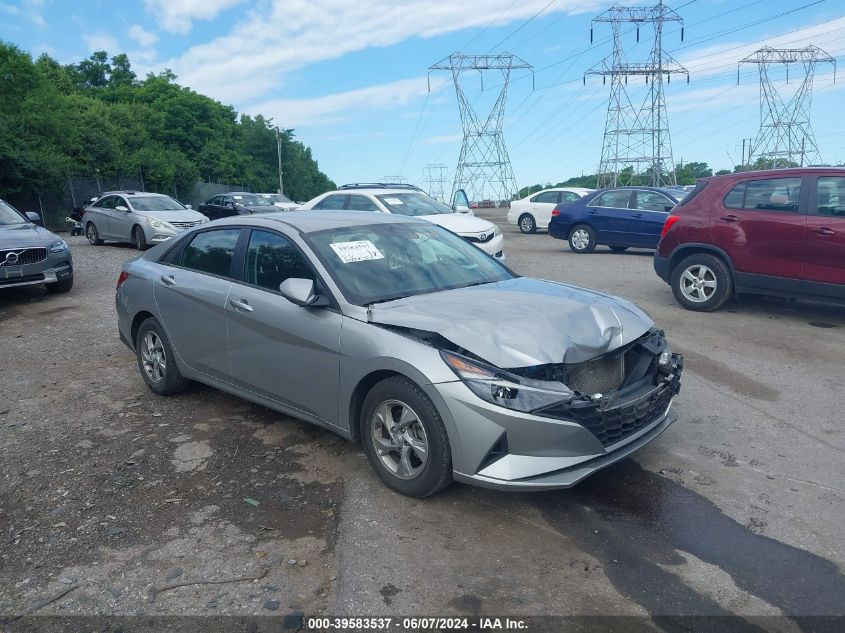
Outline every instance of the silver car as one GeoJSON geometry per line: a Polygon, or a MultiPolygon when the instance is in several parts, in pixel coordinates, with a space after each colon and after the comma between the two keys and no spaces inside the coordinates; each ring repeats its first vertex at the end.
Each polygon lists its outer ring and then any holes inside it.
{"type": "Polygon", "coordinates": [[[0,199],[0,288],[5,288],[39,284],[45,284],[48,291],[52,293],[62,293],[70,291],[74,282],[72,256],[67,242],[38,224],[41,220],[40,216],[33,212],[23,214],[4,201],[0,199]]]}
{"type": "Polygon", "coordinates": [[[164,242],[186,229],[207,222],[208,217],[183,205],[169,196],[155,193],[126,191],[106,193],[84,208],[84,213],[81,220],[88,240],[92,245],[100,245],[106,240],[133,244],[140,250],[146,250],[148,246],[164,242]]]}
{"type": "Polygon", "coordinates": [[[501,263],[442,227],[404,216],[348,211],[241,216],[199,227],[126,263],[118,281],[116,300],[120,338],[135,352],[142,379],[158,395],[173,395],[195,380],[328,429],[348,439],[360,439],[372,466],[387,485],[404,494],[421,497],[437,492],[453,479],[492,488],[529,490],[565,488],[654,440],[677,418],[670,405],[680,386],[682,362],[644,312],[625,300],[568,285],[517,276],[501,263]]]}

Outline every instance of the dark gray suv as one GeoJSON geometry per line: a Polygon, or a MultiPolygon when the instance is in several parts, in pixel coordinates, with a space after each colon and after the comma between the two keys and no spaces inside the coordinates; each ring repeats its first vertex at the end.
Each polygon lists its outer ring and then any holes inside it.
{"type": "Polygon", "coordinates": [[[38,284],[46,284],[48,292],[68,292],[73,286],[73,272],[72,257],[67,242],[39,225],[40,217],[35,213],[23,214],[7,203],[0,199],[0,288],[4,288],[38,284]]]}

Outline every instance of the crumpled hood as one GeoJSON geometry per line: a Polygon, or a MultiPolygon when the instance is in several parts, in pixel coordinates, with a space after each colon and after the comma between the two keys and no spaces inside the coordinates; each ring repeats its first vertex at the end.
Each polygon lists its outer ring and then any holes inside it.
{"type": "Polygon", "coordinates": [[[582,362],[627,344],[647,332],[654,325],[648,315],[631,303],[620,298],[565,284],[528,278],[518,278],[501,282],[410,297],[372,306],[369,318],[371,322],[434,332],[492,364],[501,368],[513,368],[547,364],[582,362]]]}
{"type": "Polygon", "coordinates": [[[61,239],[49,231],[41,227],[31,223],[26,224],[4,225],[0,225],[0,249],[12,249],[22,247],[37,247],[46,246],[61,239]]]}
{"type": "Polygon", "coordinates": [[[476,234],[482,232],[492,232],[495,228],[494,224],[487,220],[466,214],[454,213],[452,214],[438,214],[423,216],[418,216],[422,219],[429,221],[458,234],[476,234]]]}
{"type": "Polygon", "coordinates": [[[159,211],[160,212],[148,211],[138,212],[138,215],[157,219],[166,222],[196,222],[206,220],[206,216],[197,211],[187,209],[183,210],[159,211]]]}

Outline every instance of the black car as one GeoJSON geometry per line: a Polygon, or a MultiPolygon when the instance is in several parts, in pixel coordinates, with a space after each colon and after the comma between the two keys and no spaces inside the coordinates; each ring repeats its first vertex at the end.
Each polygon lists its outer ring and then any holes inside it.
{"type": "Polygon", "coordinates": [[[256,213],[278,212],[282,210],[260,195],[247,192],[228,192],[214,197],[199,206],[198,211],[212,220],[239,215],[246,215],[256,213]]]}

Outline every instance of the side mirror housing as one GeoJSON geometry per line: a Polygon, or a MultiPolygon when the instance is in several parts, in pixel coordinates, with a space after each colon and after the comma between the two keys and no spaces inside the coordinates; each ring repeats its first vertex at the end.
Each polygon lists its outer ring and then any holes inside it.
{"type": "Polygon", "coordinates": [[[671,212],[674,208],[675,205],[666,205],[664,209],[667,212],[671,212]]]}
{"type": "Polygon", "coordinates": [[[316,293],[314,281],[309,279],[299,278],[289,278],[280,283],[279,290],[283,297],[295,304],[301,307],[327,305],[328,302],[322,297],[316,293]]]}
{"type": "Polygon", "coordinates": [[[32,223],[43,226],[41,217],[38,213],[32,212],[26,212],[25,214],[27,219],[32,223]]]}
{"type": "Polygon", "coordinates": [[[113,208],[117,211],[124,212],[129,212],[129,208],[123,205],[118,205],[113,208]]]}
{"type": "Polygon", "coordinates": [[[452,207],[454,211],[461,213],[468,213],[470,210],[470,205],[465,190],[460,189],[455,192],[452,207]]]}
{"type": "Polygon", "coordinates": [[[186,208],[191,209],[193,208],[191,204],[187,204],[186,206],[185,204],[186,208]]]}

